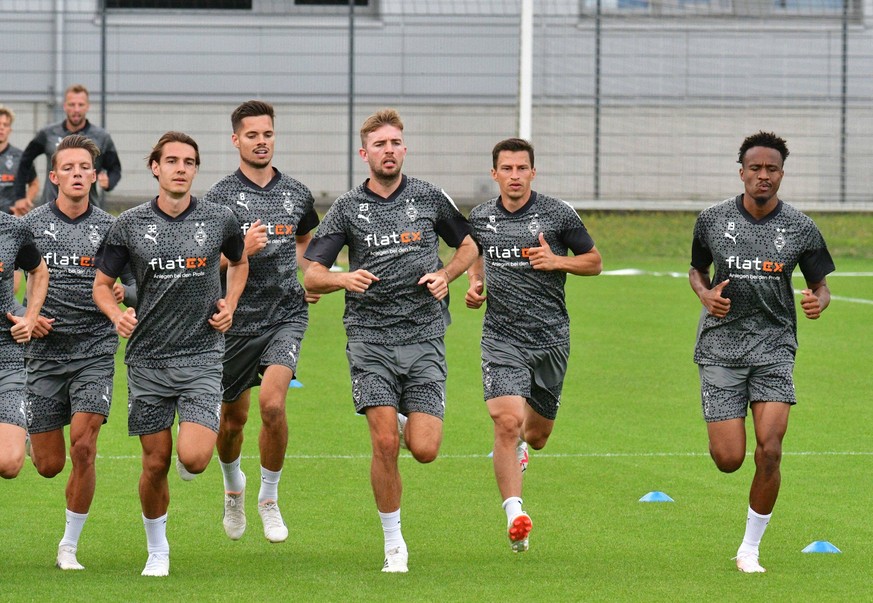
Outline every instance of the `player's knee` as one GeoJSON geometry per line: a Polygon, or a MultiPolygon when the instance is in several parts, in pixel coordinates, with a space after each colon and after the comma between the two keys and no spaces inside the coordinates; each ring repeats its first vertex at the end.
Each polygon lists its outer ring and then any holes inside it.
{"type": "Polygon", "coordinates": [[[93,465],[96,457],[96,442],[89,439],[80,438],[75,442],[73,442],[70,448],[70,457],[73,465],[79,467],[93,465]]]}
{"type": "Polygon", "coordinates": [[[17,456],[14,458],[9,458],[0,460],[0,478],[7,479],[12,479],[18,476],[23,466],[24,458],[23,453],[21,456],[17,456]]]}
{"type": "Polygon", "coordinates": [[[64,469],[65,463],[65,457],[57,457],[53,456],[49,457],[43,456],[42,457],[34,456],[34,464],[40,476],[47,478],[52,478],[58,475],[64,469]]]}
{"type": "Polygon", "coordinates": [[[170,465],[170,456],[162,454],[150,454],[143,457],[142,464],[143,473],[149,477],[160,478],[168,474],[170,465]]]}
{"type": "Polygon", "coordinates": [[[236,409],[234,406],[223,408],[220,420],[220,430],[227,433],[236,434],[242,432],[247,422],[247,413],[236,409]]]}
{"type": "Polygon", "coordinates": [[[782,453],[782,448],[781,443],[774,442],[761,444],[756,448],[755,457],[756,466],[766,471],[770,472],[777,471],[781,463],[782,453]]]}
{"type": "Polygon", "coordinates": [[[415,460],[423,464],[431,463],[438,457],[439,449],[439,443],[434,444],[432,443],[428,443],[424,445],[414,445],[410,444],[409,447],[410,452],[415,460]]]}
{"type": "Polygon", "coordinates": [[[261,419],[263,424],[268,428],[275,426],[281,426],[287,421],[284,401],[279,402],[271,401],[267,401],[261,403],[261,419]]]}
{"type": "Polygon", "coordinates": [[[742,465],[745,458],[745,453],[733,453],[729,451],[718,450],[711,448],[710,450],[710,454],[716,466],[721,472],[728,473],[732,473],[738,470],[742,465]]]}
{"type": "Polygon", "coordinates": [[[373,452],[375,458],[396,458],[399,453],[400,442],[398,433],[384,432],[372,436],[373,452]]]}
{"type": "Polygon", "coordinates": [[[523,420],[522,416],[509,413],[505,413],[493,417],[495,434],[496,438],[517,438],[521,429],[523,420]]]}
{"type": "Polygon", "coordinates": [[[548,440],[550,434],[546,433],[546,434],[539,433],[535,434],[531,434],[525,433],[525,440],[529,447],[534,450],[540,450],[544,448],[548,440]]]}

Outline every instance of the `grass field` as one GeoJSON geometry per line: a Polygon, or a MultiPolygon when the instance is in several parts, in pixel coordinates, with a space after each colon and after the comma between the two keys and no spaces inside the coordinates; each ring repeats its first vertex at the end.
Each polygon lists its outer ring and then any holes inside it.
{"type": "MultiPolygon", "coordinates": [[[[404,534],[410,549],[410,574],[382,575],[382,538],[368,479],[369,443],[365,422],[352,411],[341,321],[342,295],[328,295],[314,308],[298,371],[305,388],[288,391],[290,442],[279,498],[291,535],[286,543],[274,545],[264,540],[256,510],[256,486],[248,489],[249,530],[240,542],[229,542],[221,528],[222,486],[217,461],[195,482],[183,482],[172,472],[168,532],[172,550],[171,576],[165,580],[139,577],[146,555],[137,491],[139,442],[127,436],[124,370],[117,373],[113,412],[99,439],[98,491],[78,549],[85,572],[61,572],[52,567],[64,520],[64,486],[69,469],[51,481],[39,477],[29,462],[17,480],[2,482],[0,600],[131,601],[516,601],[825,601],[870,600],[869,576],[873,566],[873,543],[870,426],[873,422],[870,330],[873,317],[873,216],[815,216],[834,254],[839,272],[828,279],[835,298],[821,321],[801,320],[796,374],[798,398],[785,444],[782,492],[762,546],[763,575],[740,575],[731,560],[741,539],[753,466],[751,459],[734,475],[719,474],[706,454],[706,431],[699,412],[697,370],[691,359],[699,304],[682,275],[687,271],[689,239],[694,216],[687,214],[598,214],[584,217],[604,256],[605,271],[639,267],[643,275],[568,279],[568,297],[573,327],[572,354],[558,424],[546,450],[533,454],[525,480],[525,507],[535,521],[529,553],[511,554],[504,534],[505,522],[490,465],[491,425],[481,399],[478,344],[481,314],[463,308],[464,278],[452,285],[454,323],[446,339],[449,359],[448,410],[441,458],[426,467],[402,457],[404,534]],[[814,540],[830,540],[842,554],[802,554],[800,550],[814,540]],[[674,503],[639,503],[638,498],[654,489],[669,493],[674,503]]],[[[244,447],[243,468],[252,484],[257,473],[257,414],[253,413],[244,447]]]]}

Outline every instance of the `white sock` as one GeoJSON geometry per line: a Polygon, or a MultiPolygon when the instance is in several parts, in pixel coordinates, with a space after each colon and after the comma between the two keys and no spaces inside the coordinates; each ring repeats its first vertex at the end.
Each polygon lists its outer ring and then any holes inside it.
{"type": "Polygon", "coordinates": [[[385,551],[397,547],[406,548],[405,542],[403,538],[401,530],[400,509],[393,512],[387,513],[378,512],[382,524],[385,543],[385,551]]]}
{"type": "Polygon", "coordinates": [[[73,512],[68,509],[65,511],[66,517],[66,522],[64,534],[59,546],[67,545],[76,548],[78,545],[78,541],[88,515],[88,513],[81,514],[73,512]]]}
{"type": "Polygon", "coordinates": [[[236,459],[229,463],[225,463],[219,460],[220,467],[223,475],[224,483],[224,487],[226,492],[235,494],[241,492],[245,486],[245,479],[243,474],[240,469],[241,456],[236,459]]]}
{"type": "Polygon", "coordinates": [[[156,553],[164,553],[169,554],[169,544],[166,535],[166,528],[168,513],[162,516],[154,519],[149,519],[144,516],[142,516],[147,538],[147,549],[149,554],[156,553]]]}
{"type": "Polygon", "coordinates": [[[278,501],[278,486],[281,476],[282,470],[276,471],[271,471],[261,466],[261,482],[258,500],[260,504],[269,500],[278,501]]]}
{"type": "Polygon", "coordinates": [[[519,497],[508,497],[502,504],[507,516],[507,520],[510,521],[523,512],[522,508],[523,500],[519,497]]]}
{"type": "Polygon", "coordinates": [[[761,541],[772,514],[762,515],[757,513],[749,507],[747,517],[747,522],[743,541],[738,550],[738,554],[748,552],[752,552],[757,553],[761,541]]]}

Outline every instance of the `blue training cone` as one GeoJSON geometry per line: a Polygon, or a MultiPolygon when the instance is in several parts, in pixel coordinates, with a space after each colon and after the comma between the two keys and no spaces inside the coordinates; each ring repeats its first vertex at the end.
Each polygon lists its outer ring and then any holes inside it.
{"type": "Polygon", "coordinates": [[[294,388],[302,388],[303,384],[301,382],[296,379],[292,379],[290,383],[289,384],[289,389],[294,388]]]}
{"type": "Polygon", "coordinates": [[[802,550],[803,553],[842,553],[839,549],[831,543],[827,541],[814,541],[802,550]]]}
{"type": "Polygon", "coordinates": [[[663,492],[659,491],[653,491],[648,493],[639,499],[639,502],[675,502],[670,496],[663,492]]]}

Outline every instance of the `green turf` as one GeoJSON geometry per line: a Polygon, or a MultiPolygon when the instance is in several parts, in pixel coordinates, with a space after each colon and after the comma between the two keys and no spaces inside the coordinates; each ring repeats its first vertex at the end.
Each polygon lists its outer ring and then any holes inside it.
{"type": "MultiPolygon", "coordinates": [[[[869,518],[871,443],[870,303],[835,300],[820,321],[800,320],[796,381],[799,400],[786,438],[782,493],[762,546],[765,575],[740,575],[730,561],[742,536],[752,459],[733,475],[720,474],[706,455],[706,430],[700,416],[696,370],[691,357],[699,306],[685,279],[666,276],[569,278],[573,340],[570,367],[558,423],[546,450],[534,454],[525,481],[525,506],[535,522],[529,553],[512,555],[504,535],[504,518],[490,466],[491,427],[481,399],[478,342],[481,314],[463,308],[464,279],[452,285],[454,324],[446,337],[449,363],[448,407],[442,457],[425,467],[403,454],[403,530],[410,548],[410,574],[382,575],[381,532],[368,479],[369,441],[364,420],[352,412],[341,322],[342,295],[333,293],[314,306],[298,372],[305,388],[289,390],[290,443],[279,498],[292,536],[282,545],[264,540],[255,508],[256,488],[251,486],[247,503],[250,529],[239,543],[227,540],[221,526],[221,477],[215,461],[199,479],[186,484],[172,471],[168,532],[172,550],[171,576],[165,580],[139,577],[146,555],[138,498],[139,443],[126,435],[124,371],[119,370],[111,419],[101,432],[97,495],[80,543],[79,559],[88,569],[77,574],[52,568],[63,525],[64,485],[70,467],[52,481],[38,477],[29,462],[18,479],[2,483],[0,600],[21,601],[255,601],[657,601],[842,601],[868,598],[873,539],[869,518]],[[814,540],[828,540],[844,551],[839,555],[800,553],[814,540]],[[667,491],[675,503],[638,503],[651,490],[667,491]]],[[[596,214],[585,219],[604,254],[606,269],[635,267],[684,274],[693,215],[596,214]]],[[[855,216],[852,221],[816,217],[832,248],[846,249],[845,256],[834,254],[839,271],[873,272],[868,233],[873,232],[873,216],[855,216]],[[849,231],[827,231],[832,222],[849,231]]],[[[833,275],[829,280],[834,296],[873,301],[873,277],[833,275]]],[[[243,468],[255,485],[257,413],[253,413],[244,448],[243,468]]]]}

